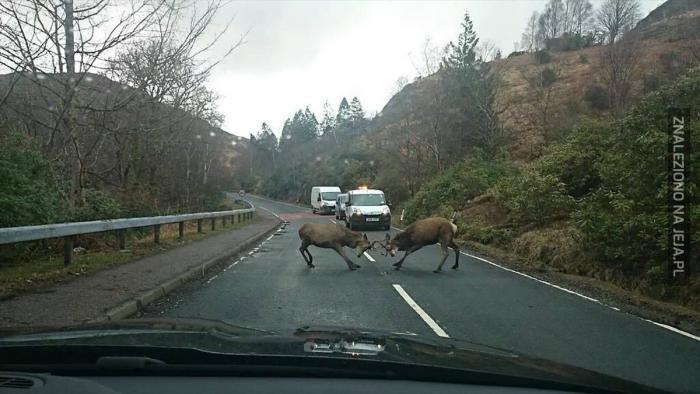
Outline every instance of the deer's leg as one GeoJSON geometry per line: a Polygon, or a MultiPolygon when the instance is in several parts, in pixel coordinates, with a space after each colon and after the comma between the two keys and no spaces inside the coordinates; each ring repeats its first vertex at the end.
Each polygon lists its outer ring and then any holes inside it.
{"type": "Polygon", "coordinates": [[[407,250],[406,251],[404,255],[398,262],[393,264],[395,268],[395,270],[399,270],[401,268],[404,261],[408,255],[416,251],[422,247],[417,245],[413,246],[407,250]]]}
{"type": "Polygon", "coordinates": [[[344,259],[350,270],[354,270],[358,268],[360,268],[360,266],[356,264],[349,259],[344,252],[342,248],[342,246],[334,246],[333,249],[344,259]]]}
{"type": "Polygon", "coordinates": [[[454,269],[457,269],[459,266],[459,259],[460,251],[459,247],[454,241],[450,241],[450,242],[449,246],[454,250],[455,254],[455,262],[453,266],[450,268],[454,269]]]}
{"type": "Polygon", "coordinates": [[[312,262],[313,262],[313,258],[308,250],[308,248],[309,244],[305,242],[302,242],[302,244],[299,249],[299,250],[307,264],[310,268],[311,268],[315,267],[312,262]],[[308,254],[308,259],[307,257],[308,254]]]}
{"type": "Polygon", "coordinates": [[[437,273],[441,272],[443,266],[446,260],[449,255],[448,247],[447,243],[441,243],[441,250],[442,258],[438,266],[438,267],[432,272],[437,273]]]}

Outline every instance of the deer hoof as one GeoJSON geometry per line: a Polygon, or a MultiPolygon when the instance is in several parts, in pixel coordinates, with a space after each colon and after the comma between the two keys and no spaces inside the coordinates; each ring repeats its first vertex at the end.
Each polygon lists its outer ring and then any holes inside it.
{"type": "Polygon", "coordinates": [[[315,268],[315,265],[311,264],[308,264],[308,268],[311,268],[309,269],[314,268],[315,268]]]}
{"type": "Polygon", "coordinates": [[[393,269],[397,271],[401,269],[401,266],[394,265],[395,268],[393,269]]]}
{"type": "Polygon", "coordinates": [[[395,267],[401,267],[401,263],[399,262],[395,263],[392,265],[395,267]]]}
{"type": "Polygon", "coordinates": [[[458,266],[452,266],[451,269],[456,270],[458,269],[458,266]]]}
{"type": "Polygon", "coordinates": [[[433,273],[441,273],[441,270],[440,269],[437,269],[433,270],[433,273]]]}

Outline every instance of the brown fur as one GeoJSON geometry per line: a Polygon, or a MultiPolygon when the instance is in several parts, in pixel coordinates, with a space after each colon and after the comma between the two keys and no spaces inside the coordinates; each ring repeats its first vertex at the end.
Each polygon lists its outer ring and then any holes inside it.
{"type": "Polygon", "coordinates": [[[442,254],[442,259],[434,272],[440,272],[449,254],[448,247],[452,248],[455,252],[455,262],[451,269],[457,269],[459,265],[459,246],[454,243],[454,238],[457,228],[450,220],[440,217],[432,217],[417,221],[409,226],[402,232],[398,234],[392,239],[386,233],[386,242],[383,246],[393,257],[397,251],[406,251],[404,255],[398,262],[394,264],[396,270],[400,269],[407,256],[425,246],[440,243],[442,254]]]}
{"type": "Polygon", "coordinates": [[[313,263],[313,258],[308,250],[309,245],[313,245],[322,248],[327,248],[335,250],[345,261],[351,270],[361,267],[353,262],[344,254],[343,247],[357,248],[359,257],[372,246],[366,235],[351,231],[344,227],[333,224],[305,223],[300,228],[298,232],[302,243],[299,249],[304,259],[310,268],[314,267],[313,263]]]}

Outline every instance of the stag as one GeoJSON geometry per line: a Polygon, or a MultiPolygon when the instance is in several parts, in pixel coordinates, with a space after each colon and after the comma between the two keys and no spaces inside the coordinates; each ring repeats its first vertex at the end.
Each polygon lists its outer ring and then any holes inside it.
{"type": "Polygon", "coordinates": [[[299,250],[310,268],[315,267],[313,263],[313,258],[308,249],[309,245],[313,245],[320,248],[327,248],[335,250],[345,261],[351,271],[361,267],[349,259],[343,250],[343,247],[356,248],[358,258],[373,246],[365,234],[358,233],[334,224],[304,223],[300,228],[298,232],[302,242],[299,250]]]}
{"type": "Polygon", "coordinates": [[[449,254],[448,247],[452,248],[455,252],[455,262],[451,269],[457,269],[459,265],[459,247],[454,241],[454,237],[457,231],[457,226],[448,219],[440,217],[432,217],[417,221],[409,226],[402,232],[391,239],[388,232],[384,243],[379,243],[385,250],[385,254],[390,254],[393,258],[398,251],[405,251],[404,255],[397,263],[393,264],[396,270],[399,270],[407,256],[427,245],[432,245],[439,242],[441,246],[442,258],[438,266],[433,272],[437,273],[441,272],[443,266],[449,254]]]}

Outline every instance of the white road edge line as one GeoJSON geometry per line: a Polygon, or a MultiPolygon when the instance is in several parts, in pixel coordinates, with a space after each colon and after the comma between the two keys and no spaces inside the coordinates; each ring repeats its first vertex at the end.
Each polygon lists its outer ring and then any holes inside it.
{"type": "Polygon", "coordinates": [[[256,208],[259,208],[264,210],[270,213],[276,217],[277,218],[281,220],[282,220],[280,216],[276,213],[269,209],[261,206],[257,206],[256,208]]]}
{"type": "MultiPolygon", "coordinates": [[[[487,263],[502,269],[525,277],[560,290],[580,297],[590,301],[594,302],[618,312],[627,313],[621,311],[619,308],[608,305],[598,300],[581,294],[565,288],[523,273],[507,268],[480,257],[463,252],[459,252],[462,254],[487,263]]],[[[631,315],[660,327],[695,340],[700,342],[700,337],[694,335],[671,326],[653,321],[630,313],[631,315]]]]}
{"type": "Polygon", "coordinates": [[[329,219],[332,223],[337,224],[337,222],[335,220],[331,219],[329,219]]]}
{"type": "Polygon", "coordinates": [[[375,263],[377,261],[367,252],[365,252],[363,253],[366,258],[371,262],[375,263]]]}
{"type": "Polygon", "coordinates": [[[427,314],[408,294],[399,284],[394,284],[392,285],[399,294],[406,302],[423,320],[438,336],[445,338],[449,338],[449,335],[427,314]]]}

